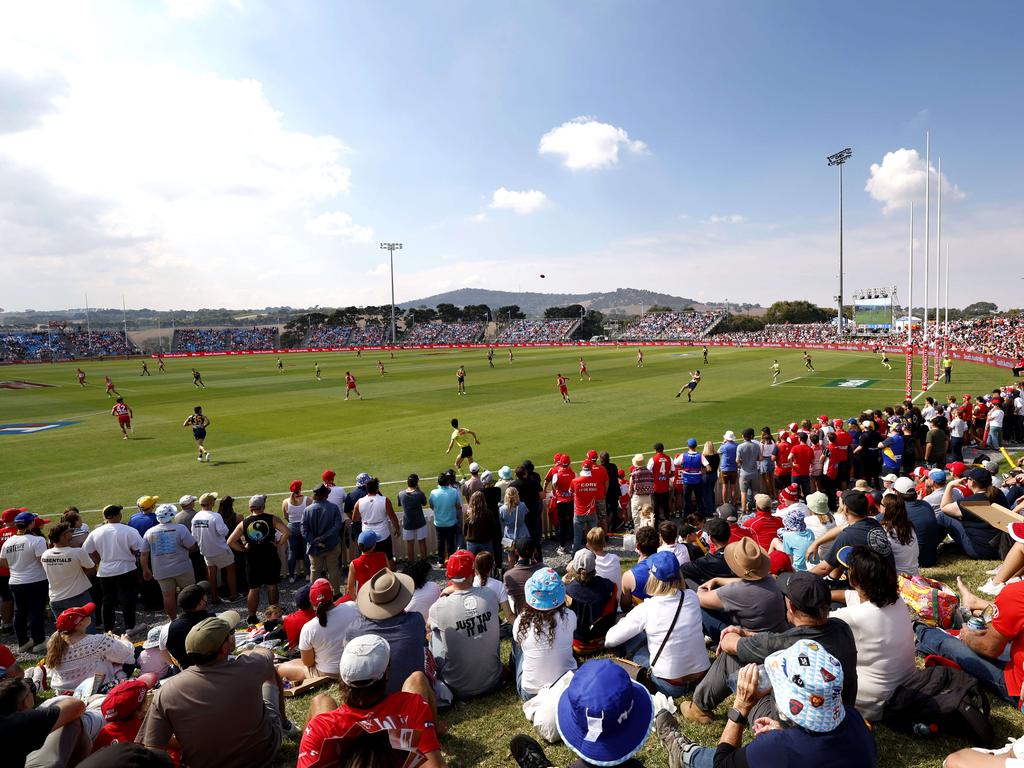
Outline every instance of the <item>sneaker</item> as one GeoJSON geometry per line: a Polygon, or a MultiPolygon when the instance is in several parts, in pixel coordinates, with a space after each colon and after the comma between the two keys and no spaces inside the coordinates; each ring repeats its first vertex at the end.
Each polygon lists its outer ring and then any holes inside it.
{"type": "Polygon", "coordinates": [[[558,555],[564,555],[568,554],[566,549],[562,546],[559,546],[556,551],[558,555]]]}
{"type": "Polygon", "coordinates": [[[18,648],[19,653],[28,653],[32,650],[33,644],[31,640],[21,644],[18,648]]]}
{"type": "Polygon", "coordinates": [[[997,574],[999,569],[998,567],[985,571],[985,575],[989,576],[993,576],[997,574]]]}
{"type": "Polygon", "coordinates": [[[668,754],[668,762],[669,768],[682,768],[689,765],[689,755],[698,745],[682,733],[675,718],[666,710],[660,710],[655,719],[655,732],[664,745],[668,754]]]}
{"type": "Polygon", "coordinates": [[[992,596],[994,597],[999,595],[999,594],[1006,585],[994,583],[991,577],[977,590],[986,595],[992,596]]]}
{"type": "Polygon", "coordinates": [[[47,643],[48,642],[44,641],[40,643],[31,647],[31,652],[34,654],[42,654],[47,652],[47,643]]]}
{"type": "Polygon", "coordinates": [[[205,455],[205,461],[208,462],[210,461],[211,453],[209,452],[208,451],[205,455]]]}
{"type": "Polygon", "coordinates": [[[545,754],[540,744],[529,736],[518,734],[511,739],[509,748],[512,757],[520,768],[549,768],[552,764],[545,754]]]}
{"type": "Polygon", "coordinates": [[[147,634],[148,629],[148,625],[144,623],[141,623],[130,629],[126,630],[126,634],[130,637],[136,637],[147,634]]]}
{"type": "Polygon", "coordinates": [[[711,715],[705,712],[698,707],[691,701],[684,701],[680,706],[680,713],[689,721],[704,725],[710,724],[713,721],[711,715]]]}

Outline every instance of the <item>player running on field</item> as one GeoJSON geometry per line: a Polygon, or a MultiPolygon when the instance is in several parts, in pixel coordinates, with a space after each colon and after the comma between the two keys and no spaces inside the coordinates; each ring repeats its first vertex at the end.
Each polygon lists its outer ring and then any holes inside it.
{"type": "Polygon", "coordinates": [[[124,403],[124,397],[118,397],[115,404],[112,409],[111,414],[117,417],[117,421],[123,435],[124,440],[129,439],[128,430],[132,429],[131,420],[133,413],[132,409],[124,403]]]}
{"type": "Polygon", "coordinates": [[[150,376],[151,374],[148,368],[148,365],[146,361],[142,361],[142,368],[140,376],[150,376]]]}
{"type": "Polygon", "coordinates": [[[383,376],[385,375],[385,367],[382,361],[378,359],[377,364],[378,369],[380,375],[383,376]]]}
{"type": "Polygon", "coordinates": [[[470,443],[470,438],[477,445],[481,444],[475,432],[461,427],[459,425],[458,419],[453,418],[450,423],[453,429],[451,435],[449,445],[446,451],[446,455],[450,454],[453,447],[459,446],[459,455],[454,464],[455,469],[458,470],[465,459],[473,460],[473,449],[470,443]]]}
{"type": "Polygon", "coordinates": [[[807,351],[803,351],[803,358],[806,370],[811,372],[815,372],[812,362],[811,355],[807,351]]]}
{"type": "Polygon", "coordinates": [[[464,366],[460,366],[456,372],[458,390],[458,394],[462,395],[466,394],[465,385],[465,380],[466,372],[464,366]]]}
{"type": "Polygon", "coordinates": [[[346,388],[345,400],[349,400],[349,395],[354,391],[358,396],[361,401],[362,396],[357,388],[355,377],[347,370],[345,374],[346,388]]]}
{"type": "Polygon", "coordinates": [[[514,357],[513,352],[513,350],[510,346],[509,351],[509,363],[511,364],[513,361],[514,357]]]}
{"type": "Polygon", "coordinates": [[[886,352],[882,351],[882,358],[881,363],[887,370],[893,370],[886,352]]]}
{"type": "Polygon", "coordinates": [[[314,362],[314,366],[315,378],[317,381],[321,381],[321,370],[318,362],[314,362]]]}
{"type": "Polygon", "coordinates": [[[702,348],[703,360],[703,364],[708,365],[709,363],[708,356],[709,350],[706,344],[702,348]]]}
{"type": "Polygon", "coordinates": [[[688,402],[692,402],[692,394],[695,390],[700,382],[701,378],[701,373],[699,369],[698,370],[688,372],[691,378],[689,382],[682,387],[676,395],[676,397],[680,397],[684,390],[686,390],[688,402]]]}
{"type": "Polygon", "coordinates": [[[78,382],[81,388],[86,386],[86,373],[80,368],[76,368],[76,374],[78,382]]]}
{"type": "Polygon", "coordinates": [[[579,380],[582,381],[584,376],[586,376],[587,380],[590,381],[592,380],[587,368],[587,365],[582,355],[579,359],[580,376],[579,380]]]}
{"type": "Polygon", "coordinates": [[[493,358],[494,352],[492,347],[488,347],[487,354],[487,360],[490,368],[494,368],[493,358]]]}
{"type": "Polygon", "coordinates": [[[772,384],[778,384],[781,371],[781,368],[776,358],[770,367],[772,374],[772,384]]]}
{"type": "Polygon", "coordinates": [[[207,428],[210,423],[210,419],[202,413],[202,406],[196,406],[193,413],[183,423],[183,427],[192,427],[193,434],[196,444],[198,452],[197,461],[210,460],[210,452],[206,449],[204,444],[207,433],[207,428]]]}
{"type": "Polygon", "coordinates": [[[158,373],[162,373],[166,372],[163,356],[160,357],[158,357],[158,373]]]}
{"type": "Polygon", "coordinates": [[[111,379],[108,375],[104,376],[106,387],[106,393],[108,397],[116,396],[120,396],[120,393],[116,389],[111,379]]]}
{"type": "Polygon", "coordinates": [[[284,368],[282,359],[279,356],[276,361],[277,367],[278,370],[283,373],[284,372],[284,368]]]}
{"type": "Polygon", "coordinates": [[[567,404],[571,403],[568,392],[566,378],[559,372],[556,379],[558,388],[564,402],[567,404]]]}
{"type": "Polygon", "coordinates": [[[191,371],[193,378],[193,383],[196,388],[201,388],[205,389],[205,384],[202,380],[200,372],[196,369],[192,367],[191,371]]]}
{"type": "Polygon", "coordinates": [[[636,368],[640,368],[644,367],[643,350],[638,348],[637,353],[637,357],[636,368]]]}

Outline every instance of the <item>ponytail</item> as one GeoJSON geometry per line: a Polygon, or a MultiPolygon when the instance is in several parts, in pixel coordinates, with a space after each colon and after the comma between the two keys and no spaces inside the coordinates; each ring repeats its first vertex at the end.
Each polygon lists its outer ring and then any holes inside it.
{"type": "Polygon", "coordinates": [[[60,666],[69,646],[67,639],[69,633],[57,631],[49,638],[47,645],[47,652],[45,660],[46,666],[51,670],[60,666]]]}
{"type": "Polygon", "coordinates": [[[321,627],[327,627],[327,614],[334,606],[328,599],[317,604],[316,609],[316,617],[321,627]]]}
{"type": "Polygon", "coordinates": [[[993,485],[990,485],[983,491],[989,503],[997,503],[1002,504],[1005,500],[1005,498],[1000,490],[993,485]]]}

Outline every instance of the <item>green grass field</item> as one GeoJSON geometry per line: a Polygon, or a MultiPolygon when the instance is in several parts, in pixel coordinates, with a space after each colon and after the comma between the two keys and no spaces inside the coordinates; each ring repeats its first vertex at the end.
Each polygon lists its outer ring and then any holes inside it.
{"type": "MultiPolygon", "coordinates": [[[[58,513],[69,503],[88,511],[154,493],[167,500],[210,489],[240,497],[256,493],[283,493],[293,478],[311,486],[325,468],[333,468],[344,485],[365,469],[386,481],[401,481],[413,470],[429,481],[454,458],[445,456],[452,416],[480,435],[476,458],[491,470],[529,457],[542,466],[557,450],[578,458],[590,447],[627,457],[659,440],[669,447],[684,446],[688,436],[719,441],[724,430],[779,425],[823,413],[846,416],[903,399],[903,358],[892,357],[893,371],[886,371],[874,354],[814,353],[815,374],[806,372],[797,350],[711,349],[710,366],[702,366],[699,348],[666,347],[645,349],[645,368],[635,368],[635,348],[519,349],[511,366],[503,349],[496,352],[494,370],[488,368],[483,350],[399,351],[380,377],[375,353],[284,354],[285,373],[278,372],[273,355],[167,360],[167,373],[140,378],[140,361],[83,362],[89,386],[77,386],[73,364],[7,366],[0,378],[54,385],[48,388],[0,389],[0,425],[73,420],[76,424],[29,434],[0,434],[3,457],[0,504],[26,506],[42,514],[58,513]],[[108,373],[135,413],[135,437],[122,441],[102,382],[108,373]],[[197,463],[190,429],[180,426],[196,404],[212,419],[207,442],[213,461],[197,463]],[[704,377],[691,404],[674,396],[692,368],[702,367],[704,377]],[[345,370],[354,372],[365,400],[343,401],[345,370]],[[572,405],[563,405],[554,382],[558,371],[569,377],[572,405]],[[467,396],[457,396],[454,373],[459,364],[467,365],[467,396]],[[594,381],[578,382],[578,354],[584,354],[594,381]],[[769,366],[776,356],[782,365],[781,385],[772,387],[769,366]],[[194,389],[189,371],[194,361],[208,388],[194,389]],[[321,364],[324,381],[313,380],[313,361],[321,364]]],[[[954,387],[935,386],[933,395],[990,390],[1006,378],[990,367],[958,364],[954,387]]]]}
{"type": "MultiPolygon", "coordinates": [[[[0,505],[25,505],[42,514],[57,514],[69,503],[91,511],[113,502],[127,504],[146,492],[174,501],[183,494],[214,490],[241,498],[255,492],[283,493],[293,478],[312,486],[324,468],[332,467],[346,485],[362,470],[399,483],[412,470],[428,480],[452,462],[444,453],[453,416],[481,436],[475,453],[483,466],[494,469],[529,457],[542,466],[556,450],[579,458],[590,447],[627,457],[658,442],[681,447],[689,436],[718,443],[724,430],[779,425],[821,414],[848,416],[903,399],[903,359],[894,355],[890,372],[872,354],[815,352],[816,373],[805,372],[798,350],[711,349],[710,366],[701,365],[699,348],[646,348],[644,369],[635,368],[635,348],[519,349],[511,366],[503,349],[496,352],[495,370],[488,369],[484,350],[398,352],[395,360],[385,359],[387,376],[377,375],[375,354],[284,354],[285,373],[276,371],[274,355],[196,359],[208,389],[196,392],[191,383],[189,359],[167,360],[167,373],[140,379],[140,362],[85,362],[90,386],[80,390],[71,364],[4,367],[0,379],[51,383],[52,389],[0,389],[0,425],[74,420],[78,424],[24,435],[1,434],[0,505]],[[107,372],[136,413],[135,438],[122,441],[102,385],[107,372]],[[180,424],[198,403],[212,420],[207,443],[214,458],[209,464],[196,462],[191,432],[180,424]],[[673,396],[696,366],[705,375],[692,404],[673,396]],[[343,402],[343,371],[352,369],[366,400],[343,402]],[[572,405],[563,405],[554,384],[558,371],[569,377],[572,405]],[[467,365],[468,396],[457,396],[454,372],[460,363],[467,365]],[[578,354],[584,353],[594,381],[578,383],[578,354]],[[769,366],[776,356],[782,366],[781,384],[772,388],[769,366]],[[313,380],[313,360],[319,360],[325,381],[313,380]]],[[[492,698],[458,705],[443,715],[452,728],[442,743],[450,765],[488,768],[512,765],[506,746],[514,733],[530,732],[514,690],[507,689],[492,698]]],[[[876,731],[881,766],[932,767],[959,744],[945,739],[917,740],[880,728],[876,731]]],[[[958,363],[953,387],[935,386],[933,396],[989,390],[1007,378],[996,369],[958,363]]],[[[988,563],[949,559],[928,574],[952,583],[960,573],[973,585],[982,584],[988,563]]],[[[1024,722],[1009,706],[997,704],[992,715],[1000,736],[1019,736],[1024,722]]],[[[685,733],[707,745],[718,741],[725,705],[712,727],[684,725],[685,733]]],[[[654,738],[640,755],[649,766],[665,766],[668,759],[654,738]]],[[[296,699],[287,706],[292,719],[303,724],[309,701],[296,699]]],[[[294,765],[297,747],[289,742],[275,764],[294,765]]],[[[567,748],[547,748],[557,766],[572,762],[567,748]]]]}

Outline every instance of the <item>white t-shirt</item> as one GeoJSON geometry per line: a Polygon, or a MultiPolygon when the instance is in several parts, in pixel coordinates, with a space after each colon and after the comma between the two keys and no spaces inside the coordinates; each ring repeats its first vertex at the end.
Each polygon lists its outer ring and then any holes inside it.
{"type": "Polygon", "coordinates": [[[622,571],[620,558],[617,554],[606,552],[604,554],[596,556],[596,574],[613,582],[616,586],[617,590],[621,592],[622,571]]]}
{"type": "Polygon", "coordinates": [[[508,601],[508,593],[502,581],[500,581],[492,577],[488,577],[487,584],[482,586],[479,575],[474,576],[473,587],[485,586],[495,594],[498,600],[499,607],[508,601]]]}
{"type": "Polygon", "coordinates": [[[319,672],[337,677],[339,673],[340,661],[345,644],[343,638],[351,623],[360,615],[355,603],[348,602],[337,605],[327,613],[327,627],[322,627],[316,616],[301,627],[298,645],[300,651],[314,650],[315,654],[315,666],[319,672]]]}
{"type": "Polygon", "coordinates": [[[952,437],[963,438],[968,430],[968,425],[964,420],[957,417],[950,422],[949,426],[952,437]]]}
{"type": "Polygon", "coordinates": [[[1019,396],[1013,400],[1015,414],[1019,416],[1024,416],[1024,397],[1019,396]]]}
{"type": "Polygon", "coordinates": [[[819,538],[828,531],[833,529],[837,526],[833,521],[814,514],[804,517],[805,527],[814,534],[815,539],[819,538]]]}
{"type": "Polygon", "coordinates": [[[919,546],[916,532],[912,530],[912,536],[909,544],[905,545],[900,543],[893,532],[889,532],[889,540],[893,553],[897,572],[916,576],[919,572],[919,546]]]}
{"type": "Polygon", "coordinates": [[[856,591],[846,591],[847,606],[832,612],[829,616],[843,620],[848,624],[853,633],[857,650],[857,667],[858,687],[856,708],[866,720],[873,721],[880,719],[884,705],[894,692],[915,670],[915,640],[910,613],[902,599],[881,609],[871,602],[861,603],[856,591]]]}
{"type": "Polygon", "coordinates": [[[40,562],[40,558],[47,548],[47,541],[42,537],[31,534],[16,535],[10,537],[0,550],[0,558],[5,559],[10,569],[10,577],[9,584],[16,585],[34,583],[46,580],[46,575],[40,562]]]}
{"type": "Polygon", "coordinates": [[[372,531],[378,536],[378,540],[382,541],[390,537],[391,533],[389,519],[386,512],[387,498],[378,494],[371,496],[366,496],[358,500],[357,504],[363,529],[372,531]]]}
{"type": "Polygon", "coordinates": [[[1004,419],[1004,411],[1000,408],[994,408],[987,414],[987,420],[990,427],[995,428],[1002,428],[1004,419]]]}
{"type": "Polygon", "coordinates": [[[49,584],[49,597],[51,602],[69,599],[89,590],[91,585],[85,570],[95,567],[95,563],[83,549],[76,547],[53,547],[45,550],[41,558],[41,563],[49,584]]]}
{"type": "MultiPolygon", "coordinates": [[[[561,617],[556,620],[554,638],[545,635],[542,640],[533,632],[527,633],[520,643],[522,654],[522,689],[528,693],[534,693],[556,681],[567,671],[575,670],[577,666],[572,650],[573,634],[577,625],[576,614],[566,609],[561,617]]],[[[513,638],[519,638],[521,616],[516,618],[512,628],[513,638]]]]}
{"type": "Polygon", "coordinates": [[[441,592],[441,587],[435,582],[429,580],[420,588],[415,590],[411,599],[405,610],[405,613],[418,612],[427,620],[430,607],[440,598],[441,592]]]}
{"type": "Polygon", "coordinates": [[[658,551],[668,551],[673,553],[681,566],[690,562],[689,552],[684,543],[678,541],[671,545],[663,544],[659,546],[658,551]]]}
{"type": "Polygon", "coordinates": [[[136,555],[142,548],[142,538],[136,529],[123,523],[104,523],[89,533],[82,548],[89,554],[99,553],[100,561],[97,572],[98,577],[112,577],[133,571],[136,567],[136,555]]]}
{"type": "Polygon", "coordinates": [[[210,510],[201,510],[193,517],[191,532],[197,543],[201,554],[207,558],[215,557],[231,551],[226,542],[229,531],[221,515],[217,512],[210,510]]]}
{"type": "Polygon", "coordinates": [[[196,542],[190,531],[184,526],[176,523],[162,523],[150,528],[143,538],[142,552],[149,552],[150,568],[155,579],[173,578],[193,571],[188,551],[196,542]]]}
{"type": "Polygon", "coordinates": [[[704,640],[701,609],[696,593],[688,589],[684,592],[684,601],[673,631],[667,635],[680,600],[679,594],[650,597],[634,607],[614,626],[609,629],[606,638],[606,647],[613,647],[621,644],[642,632],[646,632],[648,648],[652,661],[668,635],[664,650],[653,669],[656,676],[669,680],[704,671],[711,667],[704,640]]]}
{"type": "Polygon", "coordinates": [[[331,486],[329,491],[328,500],[338,506],[344,512],[344,503],[346,495],[346,490],[343,486],[331,486]]]}

